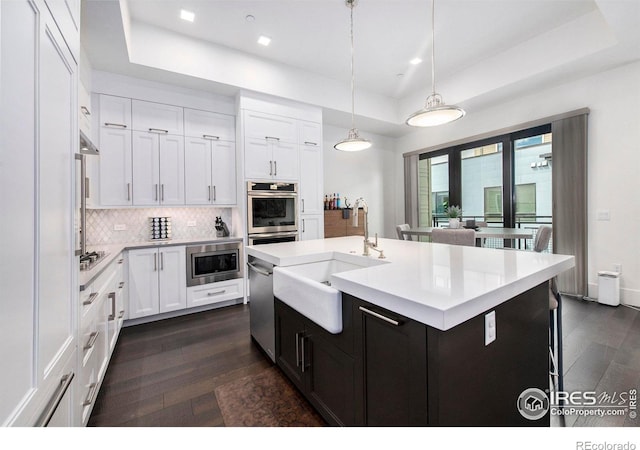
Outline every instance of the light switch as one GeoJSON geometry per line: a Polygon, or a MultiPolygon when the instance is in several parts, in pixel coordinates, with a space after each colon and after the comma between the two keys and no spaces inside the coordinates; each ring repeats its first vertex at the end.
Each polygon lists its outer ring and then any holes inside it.
{"type": "Polygon", "coordinates": [[[485,347],[491,343],[496,340],[496,320],[495,311],[491,311],[485,315],[485,347]]]}
{"type": "Polygon", "coordinates": [[[600,221],[609,221],[610,219],[610,214],[609,210],[598,210],[597,215],[597,220],[600,221]]]}

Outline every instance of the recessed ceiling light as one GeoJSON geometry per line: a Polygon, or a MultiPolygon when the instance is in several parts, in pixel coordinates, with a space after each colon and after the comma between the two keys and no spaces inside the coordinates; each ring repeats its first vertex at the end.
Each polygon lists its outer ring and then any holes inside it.
{"type": "Polygon", "coordinates": [[[250,14],[246,16],[245,19],[248,22],[253,22],[255,21],[255,17],[252,15],[250,14]]]}
{"type": "Polygon", "coordinates": [[[410,59],[410,64],[415,65],[420,64],[422,61],[422,59],[416,57],[411,60],[410,59]]]}
{"type": "Polygon", "coordinates": [[[195,13],[192,12],[187,10],[182,9],[180,12],[180,18],[187,21],[192,22],[193,22],[195,17],[195,13]]]}
{"type": "Polygon", "coordinates": [[[260,36],[257,42],[262,45],[264,46],[268,46],[270,44],[271,40],[272,39],[266,36],[260,36]]]}

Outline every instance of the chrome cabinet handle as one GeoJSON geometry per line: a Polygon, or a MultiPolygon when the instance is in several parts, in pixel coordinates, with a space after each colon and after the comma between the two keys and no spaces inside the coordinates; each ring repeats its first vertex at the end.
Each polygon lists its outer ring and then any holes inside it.
{"type": "Polygon", "coordinates": [[[207,296],[213,296],[222,294],[226,293],[226,289],[223,289],[223,290],[212,292],[207,293],[207,296]]]}
{"type": "Polygon", "coordinates": [[[273,161],[270,161],[270,176],[273,176],[273,161]]]}
{"type": "Polygon", "coordinates": [[[299,352],[299,337],[300,333],[295,333],[295,342],[296,362],[296,367],[299,367],[300,365],[299,352]]]}
{"type": "Polygon", "coordinates": [[[116,312],[116,292],[112,292],[108,294],[108,298],[111,299],[111,307],[112,311],[108,318],[109,321],[114,320],[116,312]]]}
{"type": "Polygon", "coordinates": [[[85,197],[86,199],[90,199],[91,198],[90,193],[90,179],[89,177],[85,177],[84,182],[85,180],[85,197]]]}
{"type": "Polygon", "coordinates": [[[274,176],[277,176],[277,161],[274,161],[274,176]]]}
{"type": "Polygon", "coordinates": [[[164,184],[161,184],[161,201],[165,202],[164,201],[164,184]]]}
{"type": "Polygon", "coordinates": [[[154,271],[157,271],[157,253],[154,253],[154,271]]]}
{"type": "Polygon", "coordinates": [[[95,292],[91,294],[90,295],[87,300],[83,301],[83,305],[89,305],[93,303],[98,296],[99,294],[99,292],[95,292]]]}
{"type": "Polygon", "coordinates": [[[88,406],[92,404],[95,399],[95,394],[96,396],[98,384],[94,382],[89,387],[89,392],[85,400],[83,401],[82,406],[88,406]]]}
{"type": "Polygon", "coordinates": [[[306,141],[303,143],[306,145],[312,145],[317,146],[318,144],[316,142],[306,141]]]}
{"type": "Polygon", "coordinates": [[[160,252],[160,270],[164,270],[164,256],[163,258],[164,253],[162,252],[160,252]]]}
{"type": "Polygon", "coordinates": [[[269,140],[270,139],[277,140],[275,141],[280,141],[280,138],[271,136],[265,136],[265,139],[269,140]]]}
{"type": "Polygon", "coordinates": [[[123,264],[124,260],[123,258],[122,258],[118,260],[117,263],[118,264],[123,264]]]}
{"type": "Polygon", "coordinates": [[[214,184],[213,189],[213,200],[214,202],[218,200],[217,199],[216,187],[214,184]]]}
{"type": "Polygon", "coordinates": [[[118,319],[124,318],[123,317],[125,313],[125,311],[123,310],[121,310],[118,316],[118,319]]]}
{"type": "Polygon", "coordinates": [[[54,395],[43,412],[35,423],[35,427],[46,427],[55,413],[57,408],[65,394],[75,375],[73,371],[61,377],[60,383],[54,395]]]}
{"type": "Polygon", "coordinates": [[[211,187],[209,184],[208,189],[208,200],[210,203],[211,199],[211,187]]]}
{"type": "Polygon", "coordinates": [[[400,322],[373,311],[370,310],[364,307],[360,306],[359,310],[374,317],[378,318],[391,324],[395,326],[399,326],[400,322]]]}
{"type": "Polygon", "coordinates": [[[167,134],[168,132],[168,130],[155,128],[149,128],[148,131],[154,133],[160,133],[167,134]]]}
{"type": "Polygon", "coordinates": [[[301,342],[301,370],[303,374],[305,371],[305,342],[306,336],[302,335],[300,340],[301,342]]]}
{"type": "Polygon", "coordinates": [[[217,136],[202,134],[204,135],[202,135],[204,139],[213,140],[219,140],[220,138],[221,137],[217,136]]]}
{"type": "Polygon", "coordinates": [[[305,219],[302,219],[302,232],[305,233],[305,219]]]}
{"type": "Polygon", "coordinates": [[[89,339],[85,345],[83,346],[83,350],[88,350],[94,347],[95,343],[100,332],[96,331],[91,333],[89,339]]]}
{"type": "Polygon", "coordinates": [[[131,201],[131,183],[127,183],[127,201],[131,201]]]}
{"type": "Polygon", "coordinates": [[[119,283],[118,288],[121,289],[124,287],[125,283],[124,281],[123,281],[119,283]]]}
{"type": "Polygon", "coordinates": [[[105,122],[104,125],[108,127],[112,127],[127,128],[127,125],[123,124],[115,123],[105,122]]]}
{"type": "Polygon", "coordinates": [[[85,106],[81,106],[80,108],[82,112],[85,116],[90,116],[91,114],[87,107],[85,106]]]}
{"type": "Polygon", "coordinates": [[[157,184],[153,185],[155,186],[155,201],[158,201],[159,197],[159,185],[157,184]]]}
{"type": "Polygon", "coordinates": [[[302,213],[306,212],[305,211],[305,204],[304,199],[301,199],[302,205],[302,213]]]}

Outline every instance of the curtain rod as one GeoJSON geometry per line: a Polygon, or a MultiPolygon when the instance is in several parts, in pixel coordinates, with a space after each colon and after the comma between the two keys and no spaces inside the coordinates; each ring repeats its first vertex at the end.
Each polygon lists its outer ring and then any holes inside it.
{"type": "Polygon", "coordinates": [[[555,115],[535,120],[497,130],[476,135],[464,138],[454,141],[405,153],[403,153],[403,157],[406,158],[425,153],[430,153],[438,150],[461,145],[519,131],[551,123],[555,121],[583,115],[587,115],[591,112],[587,107],[575,110],[555,115]]]}

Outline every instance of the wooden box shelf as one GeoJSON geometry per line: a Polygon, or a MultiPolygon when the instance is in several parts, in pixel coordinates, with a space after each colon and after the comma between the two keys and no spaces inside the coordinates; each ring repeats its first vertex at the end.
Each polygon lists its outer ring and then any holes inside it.
{"type": "Polygon", "coordinates": [[[327,238],[348,236],[352,236],[356,235],[360,236],[364,236],[364,211],[361,209],[358,210],[358,227],[352,227],[352,211],[349,209],[349,219],[343,219],[343,209],[339,210],[324,210],[324,237],[327,238]]]}

